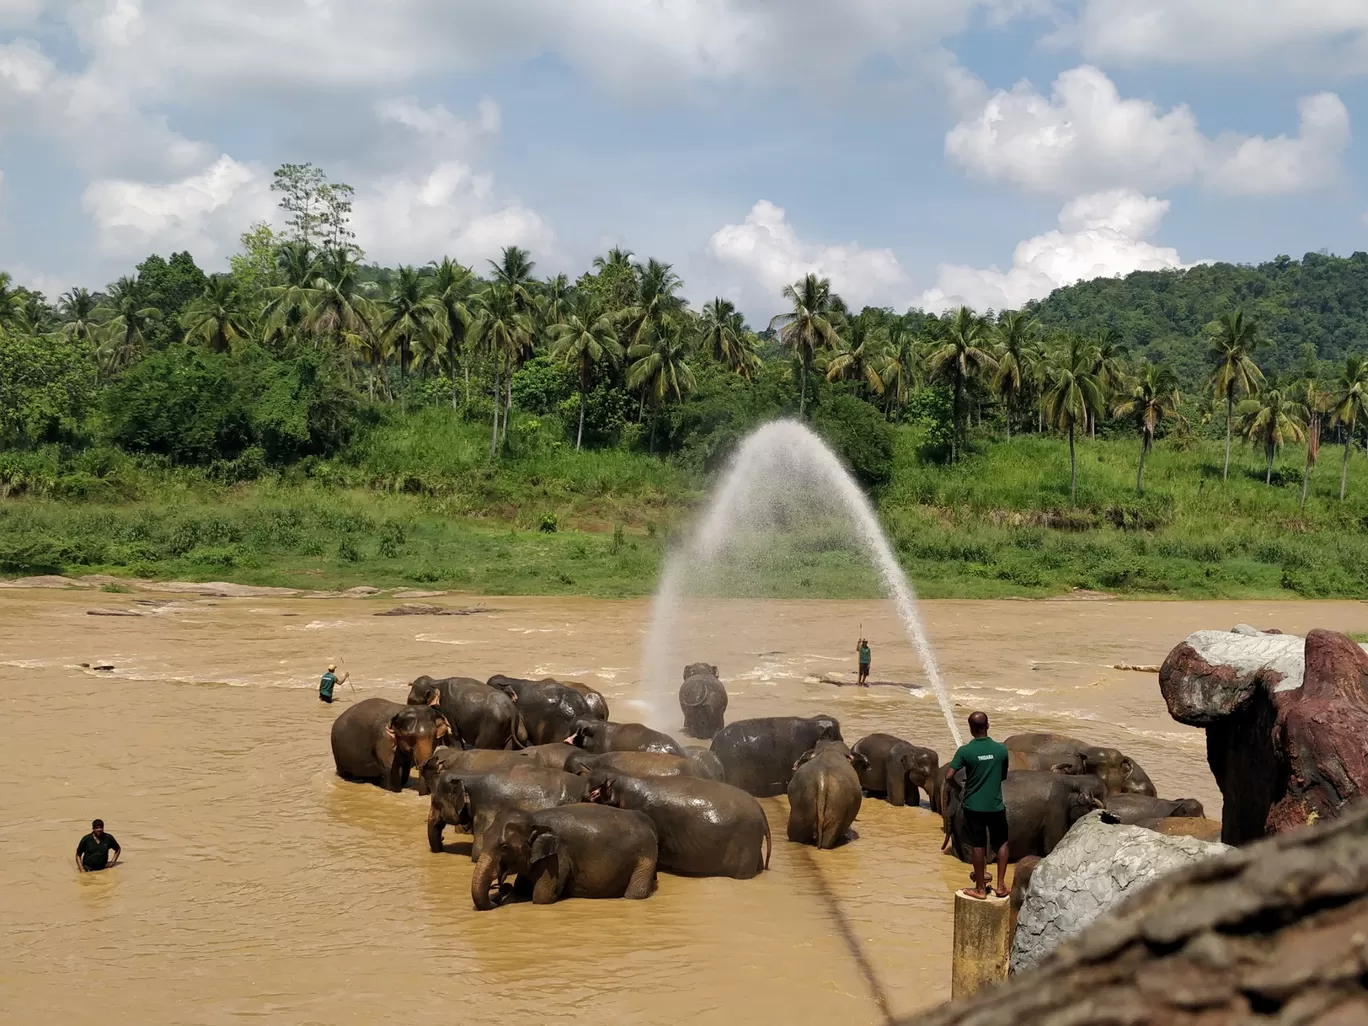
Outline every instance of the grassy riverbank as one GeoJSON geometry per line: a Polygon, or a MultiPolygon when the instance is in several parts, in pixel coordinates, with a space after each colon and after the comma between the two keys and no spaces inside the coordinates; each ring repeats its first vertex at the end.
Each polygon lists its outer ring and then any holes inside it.
{"type": "MultiPolygon", "coordinates": [[[[84,473],[93,483],[65,490],[66,498],[21,498],[0,502],[0,574],[86,573],[322,588],[363,584],[438,588],[493,594],[642,595],[653,591],[663,554],[707,494],[710,479],[684,462],[619,450],[576,453],[534,422],[520,424],[507,459],[491,466],[484,431],[438,410],[376,429],[331,461],[307,461],[287,473],[224,487],[202,473],[162,471],[123,458],[84,473]]],[[[1237,449],[1229,482],[1220,482],[1220,442],[1160,443],[1147,460],[1145,497],[1135,496],[1136,442],[1130,438],[1080,441],[1078,503],[1068,504],[1068,448],[1061,440],[1031,436],[1008,443],[982,438],[970,458],[951,468],[923,460],[917,430],[897,429],[891,480],[874,495],[891,544],[921,594],[938,597],[1045,596],[1083,589],[1146,597],[1368,597],[1368,466],[1360,452],[1351,461],[1349,500],[1337,500],[1341,449],[1324,448],[1305,511],[1298,508],[1303,451],[1289,448],[1275,464],[1272,488],[1248,448],[1237,449]]],[[[822,531],[786,535],[723,587],[796,597],[861,597],[877,593],[876,577],[841,537],[822,531]]]]}

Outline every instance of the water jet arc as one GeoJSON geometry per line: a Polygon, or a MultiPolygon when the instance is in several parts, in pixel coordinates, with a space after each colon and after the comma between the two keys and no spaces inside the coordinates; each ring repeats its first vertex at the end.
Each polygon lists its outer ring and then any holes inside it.
{"type": "Polygon", "coordinates": [[[962,739],[948,695],[918,611],[914,593],[890,547],[869,501],[834,453],[808,427],[794,420],[784,419],[763,425],[744,440],[687,546],[671,554],[653,602],[651,624],[646,643],[644,676],[657,698],[669,693],[671,632],[677,622],[687,577],[693,567],[712,565],[740,531],[758,526],[776,507],[785,489],[792,489],[797,481],[812,483],[807,493],[813,505],[832,500],[852,529],[861,548],[869,556],[932,685],[956,748],[962,739]]]}

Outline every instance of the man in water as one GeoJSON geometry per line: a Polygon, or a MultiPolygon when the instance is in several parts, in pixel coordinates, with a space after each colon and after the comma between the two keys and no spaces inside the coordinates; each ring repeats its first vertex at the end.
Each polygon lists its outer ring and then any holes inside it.
{"type": "Polygon", "coordinates": [[[966,772],[962,800],[963,815],[971,846],[975,887],[963,890],[968,897],[987,899],[986,856],[990,843],[997,845],[997,872],[995,895],[1004,899],[1009,893],[1005,886],[1009,853],[1007,816],[1002,795],[1002,783],[1008,772],[1008,748],[988,737],[989,721],[985,712],[975,711],[967,719],[973,739],[957,750],[945,773],[948,782],[960,768],[966,772]]]}
{"type": "Polygon", "coordinates": [[[867,680],[870,668],[871,651],[866,638],[861,637],[857,645],[859,668],[858,685],[868,687],[867,680]]]}
{"type": "Polygon", "coordinates": [[[326,672],[320,680],[319,693],[320,700],[325,703],[332,703],[334,687],[340,683],[345,683],[350,673],[345,674],[339,679],[336,674],[337,664],[330,664],[326,672]]]}
{"type": "Polygon", "coordinates": [[[103,870],[116,864],[121,854],[121,848],[112,834],[105,833],[102,819],[95,819],[92,823],[92,830],[79,841],[76,851],[76,862],[78,870],[83,873],[103,870]],[[111,861],[110,856],[111,849],[114,853],[111,861]]]}

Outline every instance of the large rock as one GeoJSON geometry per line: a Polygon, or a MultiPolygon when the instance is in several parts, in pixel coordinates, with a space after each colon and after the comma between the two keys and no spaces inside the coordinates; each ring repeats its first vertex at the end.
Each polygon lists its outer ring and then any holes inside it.
{"type": "Polygon", "coordinates": [[[903,1020],[903,1026],[1286,1026],[1351,1026],[1368,1022],[1368,941],[1368,807],[1335,821],[1270,839],[1172,872],[1106,914],[1031,970],[964,1000],[903,1020]]]}
{"type": "Polygon", "coordinates": [[[1238,845],[1320,819],[1338,816],[1347,803],[1368,790],[1368,650],[1336,632],[1314,630],[1304,638],[1240,628],[1239,632],[1200,631],[1172,650],[1160,670],[1160,686],[1171,715],[1180,722],[1207,729],[1208,762],[1224,797],[1222,840],[1238,845]]]}
{"type": "Polygon", "coordinates": [[[1094,812],[1076,823],[1056,848],[1035,867],[1019,917],[1011,955],[1011,971],[1015,973],[1033,967],[1068,938],[1076,935],[1103,913],[1164,874],[1229,850],[1228,846],[1187,837],[1165,836],[1153,830],[1106,822],[1106,813],[1094,812]]]}

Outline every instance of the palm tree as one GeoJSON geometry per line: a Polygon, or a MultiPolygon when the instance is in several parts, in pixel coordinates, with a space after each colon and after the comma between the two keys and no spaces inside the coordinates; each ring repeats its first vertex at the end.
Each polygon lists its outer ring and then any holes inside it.
{"type": "Polygon", "coordinates": [[[1318,458],[1319,446],[1324,418],[1330,407],[1331,397],[1321,386],[1313,366],[1308,368],[1296,385],[1296,398],[1301,418],[1306,425],[1306,456],[1303,469],[1299,508],[1304,508],[1308,493],[1311,471],[1318,458]]]}
{"type": "Polygon", "coordinates": [[[141,290],[134,279],[125,275],[111,285],[107,291],[105,307],[106,316],[102,323],[104,339],[99,355],[105,373],[113,373],[131,364],[146,342],[146,331],[153,321],[160,319],[162,313],[155,307],[145,305],[141,290]]]}
{"type": "MultiPolygon", "coordinates": [[[[445,347],[447,371],[451,381],[453,410],[457,407],[456,379],[457,353],[463,349],[472,319],[470,302],[474,279],[472,271],[447,257],[433,264],[432,296],[442,308],[442,314],[439,333],[445,347]]],[[[465,376],[465,396],[469,397],[469,360],[462,360],[465,376]]]]}
{"type": "MultiPolygon", "coordinates": [[[[1123,363],[1126,347],[1119,334],[1109,326],[1100,332],[1095,343],[1096,354],[1094,371],[1103,389],[1104,397],[1113,395],[1125,385],[1126,377],[1123,363]]],[[[1096,438],[1096,416],[1090,418],[1090,433],[1096,438]]]]}
{"type": "Polygon", "coordinates": [[[1077,335],[1071,335],[1065,339],[1063,347],[1049,360],[1046,369],[1048,387],[1042,398],[1042,409],[1051,426],[1067,431],[1071,464],[1070,503],[1076,503],[1076,483],[1077,473],[1075,435],[1078,425],[1087,423],[1088,417],[1102,410],[1104,401],[1103,389],[1094,369],[1096,365],[1096,348],[1077,335]]]}
{"type": "Polygon", "coordinates": [[[551,334],[553,341],[552,354],[558,360],[577,371],[580,397],[579,421],[576,444],[576,452],[581,449],[588,390],[592,389],[595,372],[605,362],[615,364],[622,358],[623,350],[617,340],[611,317],[588,295],[579,298],[562,323],[552,327],[551,334]]]}
{"type": "Polygon", "coordinates": [[[1225,401],[1227,414],[1227,431],[1224,466],[1222,480],[1227,481],[1230,458],[1235,402],[1238,393],[1254,395],[1265,379],[1251,356],[1258,345],[1258,325],[1253,319],[1246,320],[1242,310],[1227,314],[1219,321],[1217,330],[1210,342],[1210,351],[1215,365],[1210,378],[1213,395],[1225,401]]]}
{"type": "Polygon", "coordinates": [[[27,296],[27,290],[12,285],[12,276],[7,272],[0,271],[0,327],[8,327],[17,319],[22,316],[27,296]]]}
{"type": "Polygon", "coordinates": [[[526,329],[509,339],[509,348],[504,351],[505,377],[504,417],[502,435],[506,442],[508,424],[511,414],[512,392],[512,377],[515,370],[531,355],[534,333],[531,327],[531,317],[536,307],[536,283],[533,277],[535,262],[531,260],[528,251],[515,246],[506,246],[499,261],[489,261],[493,274],[493,280],[507,291],[515,312],[522,321],[526,322],[526,329]]]}
{"type": "Polygon", "coordinates": [[[1168,366],[1151,364],[1147,361],[1143,361],[1131,385],[1128,395],[1116,403],[1112,415],[1119,417],[1133,417],[1142,441],[1136,485],[1138,496],[1143,496],[1143,472],[1145,459],[1155,440],[1160,423],[1166,416],[1181,418],[1178,409],[1181,399],[1176,375],[1168,366]]]}
{"type": "Polygon", "coordinates": [[[997,345],[997,369],[991,383],[992,390],[1003,398],[1007,441],[1011,441],[1011,423],[1014,403],[1029,380],[1030,369],[1038,355],[1035,348],[1038,325],[1034,318],[1023,312],[1010,311],[1003,314],[995,327],[994,334],[997,345]]]}
{"type": "Polygon", "coordinates": [[[322,252],[317,265],[317,275],[314,281],[312,303],[303,321],[305,328],[319,336],[332,338],[335,352],[359,351],[365,338],[375,333],[379,310],[367,294],[370,284],[360,281],[360,264],[352,247],[335,247],[322,252]]]}
{"type": "Polygon", "coordinates": [[[1341,478],[1340,501],[1344,500],[1347,493],[1347,472],[1354,433],[1360,417],[1368,418],[1368,359],[1361,355],[1351,355],[1346,357],[1344,368],[1335,386],[1332,410],[1333,422],[1342,429],[1344,442],[1344,455],[1341,478]]]}
{"type": "Polygon", "coordinates": [[[285,342],[305,331],[320,297],[318,285],[319,261],[317,252],[304,241],[292,241],[281,244],[277,250],[276,257],[281,283],[263,290],[266,302],[261,314],[262,340],[266,342],[285,342]]]}
{"type": "Polygon", "coordinates": [[[572,306],[573,289],[566,274],[562,273],[547,279],[541,286],[539,307],[538,311],[543,328],[548,330],[563,323],[572,306]]]}
{"type": "Polygon", "coordinates": [[[476,332],[479,343],[492,360],[493,374],[493,420],[490,455],[492,460],[497,454],[499,445],[499,418],[502,395],[500,389],[500,369],[509,353],[519,350],[532,333],[529,315],[519,312],[511,286],[501,282],[496,282],[483,290],[474,298],[478,313],[476,332]]]}
{"type": "Polygon", "coordinates": [[[851,380],[866,386],[876,395],[883,395],[885,381],[875,368],[888,337],[882,326],[882,313],[867,310],[846,321],[839,337],[827,359],[825,378],[828,382],[851,380]]]}
{"type": "Polygon", "coordinates": [[[76,287],[65,293],[59,299],[59,312],[63,319],[61,327],[62,332],[76,339],[91,343],[98,325],[99,305],[98,298],[83,287],[76,287]]]}
{"type": "MultiPolygon", "coordinates": [[[[627,377],[628,387],[641,390],[643,399],[649,396],[654,412],[673,395],[676,401],[682,401],[683,396],[695,388],[695,377],[687,361],[688,349],[682,324],[679,320],[671,318],[665,321],[653,332],[648,340],[632,345],[627,354],[631,361],[627,377]]],[[[654,451],[656,419],[653,415],[649,450],[654,451]]]]}
{"type": "Polygon", "coordinates": [[[1306,436],[1298,404],[1278,388],[1268,388],[1257,397],[1242,404],[1241,434],[1249,443],[1263,445],[1266,457],[1266,485],[1271,485],[1271,472],[1276,450],[1288,441],[1301,442],[1306,436]]]}
{"type": "Polygon", "coordinates": [[[237,289],[231,275],[219,274],[210,277],[204,293],[187,304],[179,321],[189,336],[201,338],[214,353],[228,352],[235,344],[249,335],[251,325],[246,304],[237,289]]]}
{"type": "Polygon", "coordinates": [[[379,332],[396,345],[400,365],[402,401],[406,407],[408,368],[415,341],[431,337],[445,321],[442,305],[429,293],[427,281],[417,269],[411,266],[400,266],[391,281],[380,318],[379,332]]]}
{"type": "Polygon", "coordinates": [[[606,255],[595,257],[592,262],[593,267],[598,270],[602,270],[612,267],[632,267],[633,252],[614,245],[606,255]]]}
{"type": "Polygon", "coordinates": [[[887,343],[872,361],[883,385],[881,392],[885,397],[886,414],[892,414],[896,408],[899,418],[907,402],[909,392],[923,377],[923,359],[917,336],[904,317],[899,317],[889,326],[887,343]]]}
{"type": "Polygon", "coordinates": [[[964,398],[966,383],[996,371],[997,363],[987,349],[989,334],[985,321],[966,306],[961,306],[949,322],[943,322],[943,338],[927,359],[928,370],[932,379],[947,380],[952,384],[954,397],[952,416],[954,423],[951,459],[955,461],[964,444],[966,412],[964,398]]]}
{"type": "Polygon", "coordinates": [[[685,301],[678,293],[684,282],[673,270],[672,265],[651,258],[640,271],[637,302],[620,312],[625,328],[625,340],[630,346],[647,341],[650,335],[657,332],[666,319],[677,316],[685,307],[685,301]]]}
{"type": "Polygon", "coordinates": [[[791,311],[772,318],[769,328],[778,330],[781,343],[794,353],[800,365],[800,418],[805,414],[807,385],[813,363],[821,350],[837,345],[840,341],[835,303],[830,280],[810,273],[802,280],[784,287],[782,295],[794,305],[791,311]]]}
{"type": "Polygon", "coordinates": [[[744,326],[744,320],[731,301],[717,297],[704,305],[699,323],[699,335],[701,347],[717,362],[732,372],[748,380],[759,363],[759,356],[755,353],[751,338],[744,326]]]}

